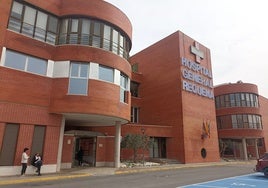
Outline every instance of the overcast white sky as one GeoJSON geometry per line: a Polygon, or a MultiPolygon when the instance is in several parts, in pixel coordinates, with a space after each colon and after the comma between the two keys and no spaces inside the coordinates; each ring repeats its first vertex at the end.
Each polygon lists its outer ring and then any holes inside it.
{"type": "Polygon", "coordinates": [[[252,83],[258,85],[259,94],[265,97],[268,97],[268,38],[268,0],[172,0],[105,0],[114,5],[125,13],[132,23],[133,31],[133,44],[131,52],[132,55],[173,33],[179,30],[210,49],[212,62],[214,85],[231,82],[234,83],[240,80],[246,83],[252,83]]]}

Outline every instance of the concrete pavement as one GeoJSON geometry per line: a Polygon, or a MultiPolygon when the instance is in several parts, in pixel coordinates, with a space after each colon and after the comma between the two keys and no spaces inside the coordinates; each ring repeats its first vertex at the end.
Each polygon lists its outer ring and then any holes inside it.
{"type": "Polygon", "coordinates": [[[84,167],[61,170],[59,173],[42,174],[42,176],[31,175],[21,176],[14,176],[0,177],[0,185],[5,185],[25,183],[33,182],[52,181],[64,179],[69,179],[74,178],[94,176],[104,176],[109,175],[126,174],[137,173],[148,172],[168,170],[174,169],[187,168],[201,167],[208,166],[233,165],[244,164],[251,164],[254,166],[256,163],[255,159],[254,161],[232,161],[228,162],[224,161],[220,162],[204,163],[182,164],[161,165],[155,166],[143,166],[131,168],[118,168],[120,169],[105,167],[84,167]]]}

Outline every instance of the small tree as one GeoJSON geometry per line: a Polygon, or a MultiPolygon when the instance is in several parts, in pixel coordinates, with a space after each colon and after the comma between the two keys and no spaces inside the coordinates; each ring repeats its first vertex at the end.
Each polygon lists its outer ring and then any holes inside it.
{"type": "Polygon", "coordinates": [[[152,144],[150,137],[146,135],[136,134],[127,134],[122,140],[121,144],[121,148],[133,149],[133,161],[136,162],[137,162],[137,153],[138,149],[148,150],[151,146],[152,144]]]}

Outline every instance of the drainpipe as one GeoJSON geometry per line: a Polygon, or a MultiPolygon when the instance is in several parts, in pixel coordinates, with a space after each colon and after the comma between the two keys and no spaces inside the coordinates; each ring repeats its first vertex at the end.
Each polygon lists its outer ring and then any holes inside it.
{"type": "Polygon", "coordinates": [[[115,144],[114,149],[115,147],[114,154],[114,166],[115,168],[119,168],[120,166],[120,143],[121,139],[120,141],[121,135],[121,123],[120,121],[116,121],[115,128],[116,126],[115,140],[115,144]]]}

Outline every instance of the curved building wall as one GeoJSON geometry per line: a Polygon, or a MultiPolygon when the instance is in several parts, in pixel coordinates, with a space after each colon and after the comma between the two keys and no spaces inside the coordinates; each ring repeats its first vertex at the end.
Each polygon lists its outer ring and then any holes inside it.
{"type": "Polygon", "coordinates": [[[222,145],[222,158],[224,156],[237,158],[246,159],[254,157],[254,158],[258,158],[260,154],[265,151],[264,136],[263,126],[262,121],[262,114],[260,110],[260,107],[258,89],[256,85],[247,83],[238,82],[233,84],[232,83],[220,85],[214,88],[217,121],[218,133],[220,141],[222,145]]]}
{"type": "MultiPolygon", "coordinates": [[[[54,172],[60,169],[61,161],[67,162],[61,152],[64,142],[67,138],[68,154],[72,154],[75,143],[67,137],[63,139],[65,126],[76,127],[83,126],[87,127],[109,125],[119,125],[124,124],[130,120],[130,87],[131,67],[127,59],[131,48],[132,26],[125,14],[115,7],[103,1],[95,0],[79,0],[75,1],[65,0],[51,0],[43,1],[27,0],[23,1],[9,0],[3,0],[0,5],[0,61],[0,114],[0,151],[7,154],[0,157],[0,175],[10,175],[20,173],[20,158],[24,147],[29,147],[31,156],[36,152],[41,152],[46,162],[42,168],[43,172],[54,172]]],[[[69,166],[73,161],[67,160],[69,166]]],[[[110,153],[113,148],[109,149],[110,153]]]]}
{"type": "MultiPolygon", "coordinates": [[[[10,14],[10,21],[6,22],[8,29],[6,32],[2,60],[1,64],[5,67],[17,69],[16,65],[14,66],[5,64],[6,59],[4,54],[11,52],[22,54],[30,58],[35,57],[48,61],[47,66],[47,73],[43,75],[54,79],[37,83],[50,83],[49,89],[46,94],[49,98],[48,103],[39,105],[49,106],[51,112],[60,114],[67,113],[76,113],[101,115],[115,117],[115,120],[122,120],[124,124],[129,120],[130,109],[129,105],[130,101],[129,93],[131,69],[130,63],[126,60],[131,44],[132,27],[127,17],[117,8],[103,1],[97,1],[75,1],[75,7],[73,1],[48,1],[44,2],[26,1],[30,4],[14,1],[10,14]],[[86,77],[80,78],[81,75],[72,76],[70,72],[72,64],[76,64],[77,62],[86,67],[86,77]],[[111,83],[101,79],[99,69],[103,65],[113,72],[113,77],[111,83]],[[84,87],[85,92],[81,93],[74,93],[70,92],[70,85],[73,80],[74,88],[81,83],[81,79],[87,80],[84,87]],[[37,22],[47,17],[47,30],[39,30],[42,25],[37,22]],[[27,15],[34,12],[35,14],[36,23],[29,24],[32,18],[26,19],[27,15]],[[62,36],[62,29],[65,23],[69,24],[66,31],[66,35],[62,36]],[[122,88],[121,81],[122,77],[126,79],[126,84],[122,88]],[[85,28],[89,33],[85,34],[80,28],[85,28]],[[57,28],[54,34],[52,30],[53,26],[57,28]],[[60,43],[60,40],[65,36],[64,41],[60,43]],[[20,20],[19,15],[25,18],[20,20]],[[50,25],[50,20],[54,20],[50,25]],[[84,39],[89,39],[86,43],[84,39]]],[[[19,87],[25,87],[19,84],[14,91],[20,91],[19,87]]],[[[46,90],[40,85],[38,87],[45,94],[46,90]]],[[[28,76],[35,80],[36,75],[29,74],[28,76]]],[[[29,95],[26,91],[25,96],[34,96],[34,94],[29,95]]],[[[78,71],[77,74],[83,73],[78,71]]]]}

